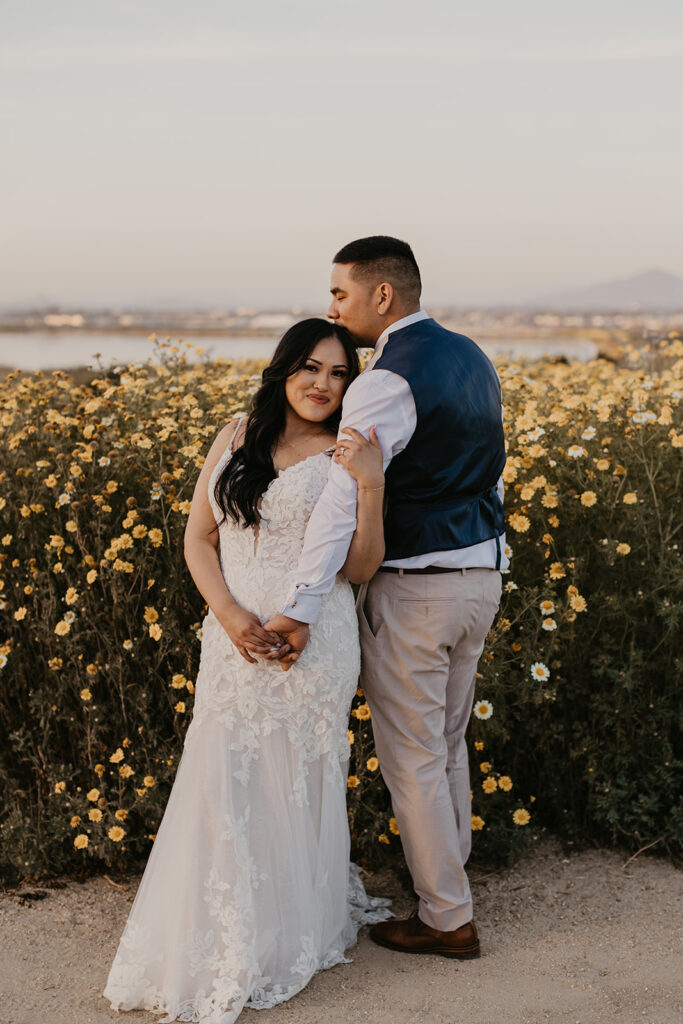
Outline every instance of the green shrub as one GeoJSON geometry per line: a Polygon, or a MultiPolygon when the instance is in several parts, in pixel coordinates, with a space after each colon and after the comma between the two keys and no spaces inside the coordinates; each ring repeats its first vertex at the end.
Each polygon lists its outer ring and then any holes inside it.
{"type": "MultiPolygon", "coordinates": [[[[0,385],[3,411],[0,426],[5,455],[0,481],[0,873],[5,882],[78,869],[142,868],[165,807],[191,714],[203,605],[183,563],[182,534],[197,471],[217,429],[249,407],[257,365],[235,368],[224,362],[188,366],[175,345],[156,364],[134,365],[76,387],[65,374],[12,375],[0,385]]],[[[469,731],[475,860],[510,860],[546,826],[585,842],[618,843],[635,850],[649,844],[678,858],[682,848],[680,655],[681,391],[683,345],[673,337],[653,352],[631,353],[632,364],[502,365],[509,457],[505,472],[509,543],[513,551],[500,610],[480,666],[477,699],[494,708],[490,717],[473,717],[469,731]]],[[[364,697],[354,702],[349,814],[356,858],[370,864],[401,849],[375,756],[364,697]]]]}

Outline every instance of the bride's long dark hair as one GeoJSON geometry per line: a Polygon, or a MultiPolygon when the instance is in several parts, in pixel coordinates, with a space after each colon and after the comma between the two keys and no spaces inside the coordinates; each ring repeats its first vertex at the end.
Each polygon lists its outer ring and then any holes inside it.
{"type": "MultiPolygon", "coordinates": [[[[359,374],[360,369],[355,347],[348,331],[321,318],[309,318],[294,325],[282,337],[269,364],[263,371],[261,386],[254,396],[252,411],[248,419],[243,443],[236,449],[217,478],[214,493],[216,501],[223,514],[222,523],[229,516],[239,525],[246,527],[259,524],[258,500],[276,475],[272,457],[278,439],[285,427],[287,403],[285,384],[288,377],[303,367],[319,341],[329,337],[336,338],[344,348],[349,370],[346,386],[359,374]]],[[[341,405],[321,425],[333,431],[337,430],[341,416],[341,405]]]]}

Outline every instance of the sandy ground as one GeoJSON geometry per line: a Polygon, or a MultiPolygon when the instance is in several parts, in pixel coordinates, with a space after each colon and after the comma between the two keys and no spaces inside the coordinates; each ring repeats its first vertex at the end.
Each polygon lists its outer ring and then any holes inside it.
{"type": "MultiPolygon", "coordinates": [[[[626,855],[598,850],[565,856],[557,843],[548,839],[511,870],[487,874],[471,870],[476,916],[482,942],[482,958],[467,962],[394,953],[375,946],[364,931],[352,954],[355,962],[318,974],[303,993],[270,1011],[244,1011],[238,1024],[542,1024],[679,1024],[683,1018],[683,874],[663,860],[643,855],[625,867],[626,855]]],[[[136,875],[118,887],[102,876],[81,884],[70,880],[61,888],[43,887],[44,899],[21,897],[20,891],[0,893],[0,1023],[11,1024],[157,1024],[158,1016],[143,1011],[115,1014],[101,994],[139,879],[136,875]]],[[[415,902],[396,876],[384,873],[367,881],[368,891],[394,897],[394,909],[402,916],[412,910],[415,902]]]]}

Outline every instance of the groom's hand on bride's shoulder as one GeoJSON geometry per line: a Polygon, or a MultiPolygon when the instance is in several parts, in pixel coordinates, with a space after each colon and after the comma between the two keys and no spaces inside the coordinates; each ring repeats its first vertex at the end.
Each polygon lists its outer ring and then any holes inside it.
{"type": "Polygon", "coordinates": [[[306,646],[309,638],[310,630],[309,624],[279,614],[264,624],[263,629],[279,634],[287,643],[276,656],[280,662],[282,669],[286,671],[296,662],[306,646]]]}

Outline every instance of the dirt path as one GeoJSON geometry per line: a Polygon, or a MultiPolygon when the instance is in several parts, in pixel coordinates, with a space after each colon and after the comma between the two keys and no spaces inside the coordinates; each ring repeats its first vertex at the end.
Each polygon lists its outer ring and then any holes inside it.
{"type": "MultiPolygon", "coordinates": [[[[316,976],[302,994],[268,1012],[245,1011],[238,1024],[546,1024],[680,1024],[683,1014],[683,874],[664,861],[643,855],[624,869],[625,855],[597,850],[565,857],[556,843],[547,840],[513,869],[474,881],[475,913],[482,941],[483,957],[470,963],[398,954],[374,946],[363,932],[350,965],[342,965],[316,976]]],[[[115,1014],[101,994],[139,878],[135,877],[118,889],[103,877],[49,891],[45,899],[23,903],[14,894],[0,894],[0,1024],[158,1024],[158,1017],[144,1011],[115,1014]]],[[[399,916],[412,910],[413,902],[392,876],[376,876],[367,886],[374,894],[393,895],[399,916]]]]}

